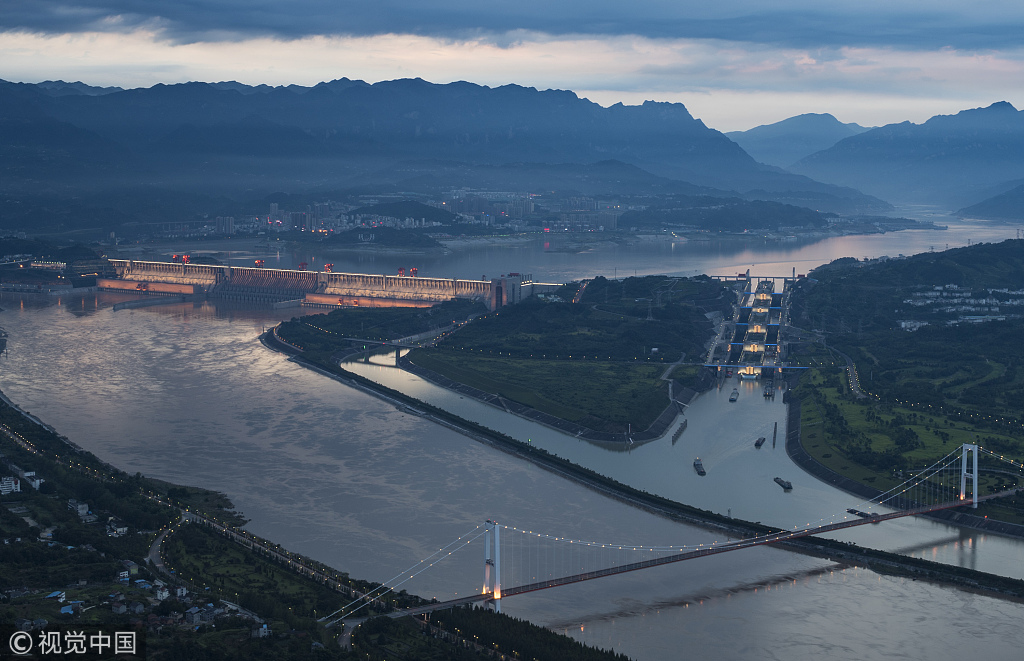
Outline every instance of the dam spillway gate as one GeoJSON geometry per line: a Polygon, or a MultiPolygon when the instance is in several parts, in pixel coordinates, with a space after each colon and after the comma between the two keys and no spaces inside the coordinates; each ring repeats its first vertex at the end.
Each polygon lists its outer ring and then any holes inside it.
{"type": "Polygon", "coordinates": [[[170,295],[202,295],[218,299],[262,303],[278,303],[289,301],[304,305],[325,308],[360,306],[369,307],[426,307],[455,298],[483,302],[490,310],[519,302],[523,296],[532,293],[533,284],[529,276],[510,274],[490,280],[471,280],[397,275],[344,273],[114,259],[110,261],[119,277],[97,279],[97,288],[107,290],[170,295]]]}

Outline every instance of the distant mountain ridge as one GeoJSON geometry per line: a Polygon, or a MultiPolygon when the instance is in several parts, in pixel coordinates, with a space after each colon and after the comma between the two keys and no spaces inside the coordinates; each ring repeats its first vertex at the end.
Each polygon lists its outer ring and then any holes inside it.
{"type": "Polygon", "coordinates": [[[73,82],[59,81],[44,81],[35,85],[39,89],[51,96],[80,95],[97,96],[117,92],[124,91],[124,88],[118,87],[100,87],[88,85],[79,81],[73,82]]]}
{"type": "Polygon", "coordinates": [[[842,140],[830,148],[808,156],[789,168],[795,172],[839,185],[848,186],[894,201],[914,203],[945,203],[956,207],[977,200],[980,194],[1003,182],[1024,177],[1024,112],[1018,111],[1008,102],[998,102],[984,108],[965,110],[953,115],[938,115],[919,125],[907,122],[879,127],[842,140]]]}
{"type": "Polygon", "coordinates": [[[369,174],[393,169],[398,163],[431,160],[456,162],[479,168],[495,168],[509,163],[590,164],[612,160],[632,165],[660,177],[694,185],[744,193],[757,190],[765,197],[814,198],[841,211],[888,208],[885,203],[848,188],[827,185],[756,162],[733,141],[694,118],[682,104],[649,102],[636,106],[613,105],[607,109],[565,90],[540,90],[514,85],[491,88],[464,82],[436,85],[417,78],[371,83],[344,78],[311,86],[250,86],[235,82],[189,83],[123,90],[51,82],[46,86],[0,82],[0,106],[34,108],[36,117],[67,123],[127,150],[140,161],[135,170],[140,179],[203,187],[208,192],[227,187],[272,190],[345,185],[357,181],[370,186],[369,174]]]}
{"type": "Polygon", "coordinates": [[[957,215],[966,218],[997,220],[1024,220],[1024,183],[1021,183],[1008,191],[957,211],[957,215]]]}
{"type": "Polygon", "coordinates": [[[727,132],[725,135],[737,143],[756,160],[760,162],[785,168],[814,153],[827,149],[843,139],[870,130],[855,123],[843,123],[830,114],[806,113],[771,124],[763,125],[744,131],[727,132]]]}

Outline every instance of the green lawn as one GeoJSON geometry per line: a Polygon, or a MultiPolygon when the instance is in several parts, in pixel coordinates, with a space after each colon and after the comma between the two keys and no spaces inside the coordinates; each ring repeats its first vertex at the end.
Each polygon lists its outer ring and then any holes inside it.
{"type": "MultiPolygon", "coordinates": [[[[986,426],[978,426],[909,406],[889,406],[873,398],[855,399],[849,395],[844,377],[834,370],[812,369],[806,374],[799,387],[802,398],[801,419],[801,440],[805,449],[814,459],[840,474],[884,491],[902,481],[895,471],[926,467],[966,443],[975,443],[1018,459],[1024,454],[1024,441],[1011,435],[994,433],[986,426]]],[[[985,472],[985,467],[1008,469],[984,457],[978,493],[985,494],[1024,483],[1024,477],[985,472]]],[[[978,515],[1024,524],[1024,498],[1020,504],[1008,500],[979,507],[978,515]]]]}
{"type": "Polygon", "coordinates": [[[668,405],[668,383],[659,379],[665,367],[657,365],[589,360],[569,361],[486,357],[435,349],[417,349],[408,356],[416,364],[468,385],[509,399],[599,431],[626,431],[628,423],[636,430],[646,429],[668,405]]]}

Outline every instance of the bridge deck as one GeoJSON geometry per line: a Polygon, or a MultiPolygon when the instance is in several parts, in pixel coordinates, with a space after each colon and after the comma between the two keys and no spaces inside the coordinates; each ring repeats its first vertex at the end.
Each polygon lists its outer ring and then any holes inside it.
{"type": "MultiPolygon", "coordinates": [[[[965,506],[969,503],[963,500],[938,505],[921,507],[826,525],[815,528],[792,531],[782,531],[771,535],[732,542],[649,560],[642,561],[514,587],[502,589],[502,598],[579,582],[648,568],[741,549],[780,542],[898,518],[965,506]]],[[[1011,494],[1017,490],[1011,490],[977,498],[979,502],[1011,494]]]]}
{"type": "MultiPolygon", "coordinates": [[[[869,518],[859,518],[809,529],[793,531],[783,531],[762,537],[747,539],[644,561],[622,565],[514,587],[501,590],[503,598],[609,576],[731,551],[790,540],[888,520],[959,507],[967,505],[966,500],[922,507],[876,515],[869,518]]],[[[482,593],[389,613],[388,617],[395,618],[432,612],[465,605],[493,600],[493,593],[482,593]]],[[[1016,489],[977,498],[979,502],[1016,493],[1016,489]]]]}

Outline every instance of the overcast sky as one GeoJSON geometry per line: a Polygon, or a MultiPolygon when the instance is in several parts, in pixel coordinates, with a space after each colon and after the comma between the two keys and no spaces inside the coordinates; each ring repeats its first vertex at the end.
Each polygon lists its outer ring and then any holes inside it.
{"type": "Polygon", "coordinates": [[[845,122],[873,125],[926,118],[1004,100],[1024,108],[1024,0],[721,0],[717,2],[676,0],[297,0],[4,0],[0,2],[0,79],[30,82],[54,79],[130,87],[195,80],[307,85],[342,77],[375,81],[414,76],[440,83],[463,80],[494,86],[510,83],[546,88],[570,89],[601,104],[639,103],[647,99],[682,102],[708,125],[721,130],[745,129],[805,112],[830,112],[845,122]]]}

